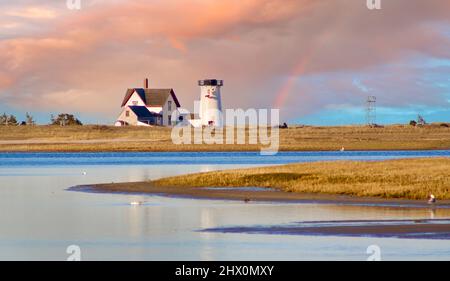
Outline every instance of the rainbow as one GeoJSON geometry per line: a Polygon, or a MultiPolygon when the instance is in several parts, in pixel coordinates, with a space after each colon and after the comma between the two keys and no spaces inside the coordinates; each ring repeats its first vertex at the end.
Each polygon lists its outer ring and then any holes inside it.
{"type": "Polygon", "coordinates": [[[283,105],[284,105],[296,82],[299,76],[305,73],[306,67],[310,60],[310,56],[305,56],[307,57],[302,58],[300,62],[296,65],[294,67],[291,71],[286,82],[283,84],[277,92],[275,100],[273,104],[273,108],[281,109],[283,105]]]}

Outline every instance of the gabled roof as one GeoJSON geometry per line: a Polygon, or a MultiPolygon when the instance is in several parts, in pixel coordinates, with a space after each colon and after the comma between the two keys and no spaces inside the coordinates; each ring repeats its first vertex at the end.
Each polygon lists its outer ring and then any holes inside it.
{"type": "Polygon", "coordinates": [[[170,94],[171,95],[177,107],[180,107],[180,104],[173,90],[174,89],[150,89],[136,88],[128,89],[125,95],[122,104],[123,108],[135,91],[139,95],[142,100],[147,106],[158,107],[162,107],[166,101],[170,94]]]}
{"type": "Polygon", "coordinates": [[[142,120],[147,119],[158,116],[160,116],[159,114],[152,112],[151,112],[144,106],[129,106],[128,108],[133,111],[136,115],[138,120],[142,120]]]}

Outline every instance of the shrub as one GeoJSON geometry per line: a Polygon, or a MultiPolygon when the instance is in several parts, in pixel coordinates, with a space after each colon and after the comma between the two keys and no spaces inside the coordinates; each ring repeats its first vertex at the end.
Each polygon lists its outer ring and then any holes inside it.
{"type": "Polygon", "coordinates": [[[56,118],[52,116],[51,119],[51,125],[70,126],[79,125],[83,125],[80,120],[75,117],[74,115],[65,113],[60,113],[56,118]]]}

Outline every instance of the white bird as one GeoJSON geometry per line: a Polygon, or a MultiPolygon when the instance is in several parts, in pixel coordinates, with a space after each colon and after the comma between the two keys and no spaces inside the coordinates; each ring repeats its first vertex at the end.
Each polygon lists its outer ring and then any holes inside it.
{"type": "Polygon", "coordinates": [[[133,201],[129,204],[134,206],[138,205],[142,205],[143,202],[141,201],[133,201]]]}
{"type": "Polygon", "coordinates": [[[345,148],[343,146],[340,150],[341,152],[345,151],[345,148]]]}
{"type": "Polygon", "coordinates": [[[83,175],[87,175],[87,172],[83,171],[82,174],[83,175]]]}
{"type": "Polygon", "coordinates": [[[429,204],[433,204],[436,203],[436,199],[434,195],[432,194],[430,194],[428,201],[429,204]]]}

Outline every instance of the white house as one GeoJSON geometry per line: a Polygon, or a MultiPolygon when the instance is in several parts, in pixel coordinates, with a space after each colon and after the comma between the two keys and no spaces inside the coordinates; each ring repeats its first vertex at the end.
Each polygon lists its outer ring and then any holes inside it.
{"type": "Polygon", "coordinates": [[[153,125],[166,126],[176,125],[171,120],[177,120],[178,116],[178,109],[180,105],[173,89],[152,89],[148,88],[148,79],[145,79],[145,83],[144,88],[136,88],[128,89],[122,102],[122,111],[115,123],[116,126],[123,126],[127,125],[136,126],[149,126],[153,125]]]}

